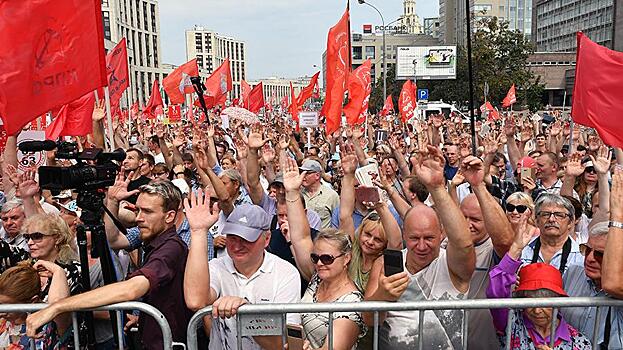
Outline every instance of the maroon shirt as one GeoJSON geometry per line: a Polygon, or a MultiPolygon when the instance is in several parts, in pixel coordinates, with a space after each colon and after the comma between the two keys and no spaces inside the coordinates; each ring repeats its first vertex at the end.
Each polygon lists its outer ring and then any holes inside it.
{"type": "MultiPolygon", "coordinates": [[[[173,341],[186,343],[186,328],[193,313],[187,308],[184,300],[183,287],[184,272],[188,254],[188,248],[176,232],[175,227],[173,226],[144,246],[144,266],[127,277],[144,276],[150,281],[150,289],[141,301],[153,306],[163,313],[171,328],[173,341]]],[[[139,330],[144,348],[158,350],[163,349],[162,333],[156,321],[151,317],[141,313],[139,319],[139,330]]]]}

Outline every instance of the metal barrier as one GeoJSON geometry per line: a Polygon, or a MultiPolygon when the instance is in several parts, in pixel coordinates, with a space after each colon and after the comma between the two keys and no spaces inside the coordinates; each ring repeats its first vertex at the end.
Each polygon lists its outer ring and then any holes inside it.
{"type": "MultiPolygon", "coordinates": [[[[281,335],[283,344],[286,342],[287,336],[286,313],[329,313],[328,342],[328,350],[333,348],[332,316],[333,312],[345,312],[349,311],[374,313],[374,350],[378,350],[379,312],[392,311],[419,311],[418,340],[418,349],[423,350],[423,326],[424,311],[435,310],[465,310],[462,327],[463,333],[463,349],[467,349],[467,331],[469,323],[469,311],[476,309],[520,309],[534,307],[555,307],[552,319],[556,319],[557,309],[563,307],[598,307],[595,321],[592,343],[596,344],[599,334],[597,321],[601,313],[601,308],[606,306],[623,307],[623,301],[604,297],[572,297],[568,298],[531,298],[448,300],[403,302],[399,303],[389,302],[331,303],[266,304],[247,304],[239,308],[236,316],[238,349],[242,349],[242,336],[258,335],[243,331],[242,323],[251,316],[266,318],[280,313],[281,318],[274,318],[270,320],[282,320],[273,327],[281,329],[280,334],[263,334],[267,335],[281,335]]],[[[194,350],[198,349],[197,338],[197,329],[203,317],[211,313],[211,306],[199,310],[194,314],[189,323],[187,331],[187,345],[189,350],[194,350]]],[[[511,322],[508,321],[506,332],[506,348],[510,350],[511,322]]],[[[555,333],[556,322],[552,322],[552,328],[551,335],[555,333]]],[[[550,337],[552,342],[549,346],[553,348],[554,337],[550,337]]],[[[509,311],[509,320],[513,317],[509,311]]]]}
{"type": "MultiPolygon", "coordinates": [[[[123,328],[122,319],[120,316],[121,310],[137,310],[154,318],[160,327],[163,336],[164,350],[172,350],[173,345],[185,347],[185,344],[177,343],[173,343],[171,329],[165,317],[159,310],[152,306],[141,302],[124,302],[81,311],[116,311],[118,316],[117,329],[119,339],[123,339],[123,328]]],[[[0,313],[25,312],[33,312],[38,311],[48,306],[48,304],[0,304],[0,313]]],[[[78,321],[75,311],[72,314],[72,324],[74,330],[78,330],[78,321]]],[[[79,349],[80,347],[78,332],[74,331],[74,337],[75,348],[79,349]]],[[[119,349],[123,350],[123,343],[119,342],[119,349]]],[[[35,340],[31,339],[31,349],[35,348],[32,343],[35,340]]]]}

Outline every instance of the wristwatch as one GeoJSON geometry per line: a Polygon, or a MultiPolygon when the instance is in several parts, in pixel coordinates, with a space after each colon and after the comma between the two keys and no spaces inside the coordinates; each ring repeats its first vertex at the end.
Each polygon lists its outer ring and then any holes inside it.
{"type": "Polygon", "coordinates": [[[622,222],[614,221],[609,221],[608,227],[613,227],[621,229],[623,229],[623,224],[622,222]]]}

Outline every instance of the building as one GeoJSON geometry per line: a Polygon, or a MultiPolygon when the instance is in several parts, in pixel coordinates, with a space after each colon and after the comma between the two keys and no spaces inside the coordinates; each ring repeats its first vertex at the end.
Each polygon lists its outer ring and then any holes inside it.
{"type": "MultiPolygon", "coordinates": [[[[383,68],[383,37],[382,33],[367,34],[353,33],[351,38],[352,52],[352,70],[356,69],[368,59],[371,59],[371,78],[374,86],[376,79],[382,76],[383,68]]],[[[396,62],[396,55],[397,47],[402,46],[434,46],[440,44],[439,40],[424,34],[411,34],[392,33],[386,34],[387,66],[388,71],[396,62]]],[[[322,64],[323,90],[326,86],[326,51],[322,55],[322,64]]]]}
{"type": "MultiPolygon", "coordinates": [[[[156,0],[101,0],[105,42],[106,50],[112,49],[123,37],[127,38],[127,44],[129,65],[130,85],[128,98],[132,101],[140,100],[144,104],[151,94],[152,83],[156,79],[160,81],[166,76],[167,71],[163,68],[161,60],[160,31],[158,4],[156,0]]],[[[124,99],[121,106],[125,106],[128,101],[124,99]]]]}
{"type": "Polygon", "coordinates": [[[232,96],[240,97],[241,81],[246,79],[246,46],[245,42],[218,33],[200,26],[194,26],[193,29],[186,30],[186,51],[187,59],[190,60],[196,57],[199,68],[201,74],[210,74],[224,62],[229,57],[232,80],[232,96]]]}
{"type": "MultiPolygon", "coordinates": [[[[477,22],[481,19],[489,17],[496,17],[501,21],[508,21],[510,30],[518,30],[522,32],[529,38],[532,30],[532,0],[470,0],[470,4],[469,9],[472,14],[472,31],[475,31],[477,27],[477,22]]],[[[440,38],[445,45],[454,45],[465,46],[467,38],[466,27],[466,4],[464,0],[439,0],[439,28],[440,38]]]]}
{"type": "Polygon", "coordinates": [[[432,37],[436,39],[440,39],[440,24],[439,17],[434,17],[432,18],[424,18],[423,23],[423,33],[432,37]]]}
{"type": "Polygon", "coordinates": [[[305,76],[306,77],[301,77],[290,79],[278,77],[272,77],[251,81],[248,82],[251,87],[254,87],[262,81],[265,102],[269,104],[273,95],[274,97],[274,103],[278,105],[284,96],[290,96],[290,82],[297,96],[303,88],[309,84],[311,77],[305,76]]]}
{"type": "Polygon", "coordinates": [[[557,106],[570,106],[571,102],[573,86],[573,75],[576,63],[576,56],[574,52],[565,53],[565,52],[556,53],[548,52],[538,52],[528,57],[527,64],[529,70],[540,77],[540,82],[545,84],[545,90],[542,102],[544,105],[557,106]]]}
{"type": "Polygon", "coordinates": [[[415,11],[416,7],[416,0],[403,0],[403,14],[400,19],[401,25],[405,30],[406,34],[421,34],[423,31],[422,26],[418,17],[415,11]]]}
{"type": "Polygon", "coordinates": [[[623,52],[623,22],[621,18],[623,14],[623,5],[621,1],[605,0],[533,0],[532,27],[532,39],[536,46],[537,51],[552,52],[573,52],[576,48],[576,31],[582,31],[593,41],[610,48],[617,48],[623,52]]]}

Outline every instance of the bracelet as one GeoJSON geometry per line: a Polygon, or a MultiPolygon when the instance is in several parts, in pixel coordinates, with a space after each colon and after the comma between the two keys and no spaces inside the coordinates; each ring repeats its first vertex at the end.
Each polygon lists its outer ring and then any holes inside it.
{"type": "Polygon", "coordinates": [[[622,222],[614,221],[610,220],[608,224],[608,227],[612,227],[620,229],[623,229],[623,224],[622,222]]]}
{"type": "Polygon", "coordinates": [[[290,247],[292,246],[292,242],[291,241],[287,241],[286,244],[289,248],[290,247]]]}
{"type": "Polygon", "coordinates": [[[291,200],[287,198],[286,199],[287,202],[291,203],[298,202],[296,201],[300,200],[300,196],[296,197],[295,199],[291,200]]]}

